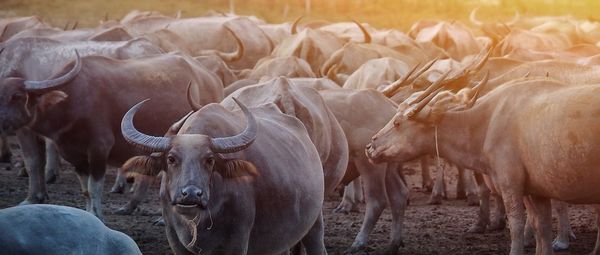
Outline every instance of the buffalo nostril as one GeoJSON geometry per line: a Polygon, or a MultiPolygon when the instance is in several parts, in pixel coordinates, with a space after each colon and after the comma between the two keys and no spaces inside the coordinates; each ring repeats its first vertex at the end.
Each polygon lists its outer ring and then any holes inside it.
{"type": "Polygon", "coordinates": [[[203,190],[193,186],[189,186],[184,188],[183,188],[181,192],[182,196],[188,198],[186,197],[195,198],[200,198],[203,194],[203,190]]]}

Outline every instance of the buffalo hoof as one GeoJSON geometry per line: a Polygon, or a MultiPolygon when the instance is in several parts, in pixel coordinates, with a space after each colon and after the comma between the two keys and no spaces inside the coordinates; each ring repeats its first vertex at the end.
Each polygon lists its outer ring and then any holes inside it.
{"type": "Polygon", "coordinates": [[[20,205],[39,204],[43,204],[48,197],[48,195],[46,194],[44,195],[32,196],[28,197],[23,201],[20,203],[18,204],[20,205]]]}
{"type": "Polygon", "coordinates": [[[467,196],[465,191],[457,191],[456,198],[458,200],[468,199],[467,198],[467,196]]]}
{"type": "Polygon", "coordinates": [[[568,241],[566,242],[563,240],[559,240],[557,237],[552,243],[552,247],[554,251],[563,251],[568,250],[569,246],[569,242],[568,241]]]}
{"type": "Polygon", "coordinates": [[[354,203],[343,201],[332,211],[335,213],[348,214],[351,212],[359,212],[358,206],[354,203]]]}
{"type": "Polygon", "coordinates": [[[474,225],[470,227],[467,231],[467,233],[471,233],[480,234],[485,233],[486,227],[481,224],[474,224],[474,225]]]}
{"type": "Polygon", "coordinates": [[[495,231],[504,230],[506,226],[506,220],[504,219],[495,219],[490,225],[489,231],[495,231]]]}
{"type": "Polygon", "coordinates": [[[438,205],[442,204],[442,196],[440,195],[432,195],[429,200],[428,203],[430,205],[438,205]]]}
{"type": "Polygon", "coordinates": [[[12,156],[10,152],[8,153],[6,153],[1,156],[0,157],[0,163],[11,163],[11,158],[12,156]]]}
{"type": "Polygon", "coordinates": [[[427,182],[429,183],[424,183],[421,188],[422,188],[423,191],[428,193],[432,192],[433,188],[433,183],[431,182],[427,182]]]}
{"type": "Polygon", "coordinates": [[[475,194],[471,194],[467,196],[467,205],[470,206],[479,206],[479,199],[477,195],[475,194]]]}
{"type": "Polygon", "coordinates": [[[126,205],[118,209],[114,212],[117,215],[131,215],[135,209],[136,208],[132,208],[129,204],[126,205]]]}
{"type": "Polygon", "coordinates": [[[153,221],[152,225],[157,226],[165,226],[165,222],[163,217],[162,216],[153,221]]]}
{"type": "Polygon", "coordinates": [[[112,193],[114,193],[123,194],[124,190],[125,189],[124,184],[120,183],[116,182],[118,183],[115,183],[109,192],[112,193]]]}
{"type": "Polygon", "coordinates": [[[400,247],[404,247],[404,243],[401,241],[397,244],[391,244],[383,253],[383,254],[388,255],[395,255],[400,253],[398,251],[400,247]]]}
{"type": "Polygon", "coordinates": [[[365,248],[364,245],[357,245],[353,244],[352,246],[345,251],[344,252],[343,254],[346,255],[361,254],[365,254],[364,249],[365,248]]]}
{"type": "Polygon", "coordinates": [[[17,174],[18,177],[27,177],[29,176],[25,168],[19,168],[19,170],[17,174]]]}
{"type": "Polygon", "coordinates": [[[536,244],[535,238],[533,236],[531,237],[525,237],[524,242],[524,247],[527,248],[534,248],[536,244]]]}
{"type": "Polygon", "coordinates": [[[49,184],[54,183],[58,180],[58,176],[54,171],[50,171],[46,173],[46,175],[45,182],[49,184]]]}

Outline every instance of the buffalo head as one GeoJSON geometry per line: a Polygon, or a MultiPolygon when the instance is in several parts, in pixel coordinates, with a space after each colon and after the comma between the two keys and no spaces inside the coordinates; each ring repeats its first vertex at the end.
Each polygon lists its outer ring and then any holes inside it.
{"type": "Polygon", "coordinates": [[[53,79],[41,81],[31,81],[20,78],[13,77],[0,79],[0,133],[12,132],[26,125],[35,119],[36,114],[64,100],[68,97],[64,92],[57,90],[63,85],[74,79],[80,71],[82,66],[79,55],[76,51],[76,61],[72,69],[62,76],[53,79]]]}
{"type": "MultiPolygon", "coordinates": [[[[225,158],[224,155],[241,151],[250,146],[256,137],[258,125],[253,115],[245,106],[234,99],[245,115],[247,124],[245,130],[236,136],[215,138],[202,134],[175,134],[165,137],[156,137],[140,133],[133,125],[133,117],[145,101],[139,103],[130,109],[123,118],[121,126],[122,134],[127,141],[147,151],[160,152],[164,154],[166,173],[166,195],[174,209],[179,213],[186,216],[193,217],[200,210],[206,209],[210,198],[212,181],[216,174],[225,179],[239,178],[245,176],[256,176],[257,172],[253,164],[245,160],[225,158]]],[[[180,128],[182,122],[176,129],[180,128]]]]}
{"type": "Polygon", "coordinates": [[[485,74],[483,78],[478,84],[471,88],[466,88],[457,94],[446,91],[442,92],[444,84],[443,80],[447,76],[448,72],[426,90],[422,92],[416,93],[398,106],[398,111],[394,116],[377,134],[372,137],[371,142],[366,147],[366,154],[371,162],[376,163],[387,161],[394,161],[405,162],[410,161],[430,152],[435,151],[435,130],[440,121],[448,111],[460,111],[470,109],[475,103],[479,96],[479,92],[487,83],[489,74],[485,74]]]}

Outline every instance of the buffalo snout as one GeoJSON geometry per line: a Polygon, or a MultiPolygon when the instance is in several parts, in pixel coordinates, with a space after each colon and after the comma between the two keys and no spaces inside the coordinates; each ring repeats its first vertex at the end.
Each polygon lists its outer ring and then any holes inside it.
{"type": "Polygon", "coordinates": [[[181,189],[180,193],[174,203],[177,207],[184,208],[195,208],[197,207],[202,208],[206,208],[208,199],[204,191],[200,188],[194,185],[188,185],[181,189]]]}

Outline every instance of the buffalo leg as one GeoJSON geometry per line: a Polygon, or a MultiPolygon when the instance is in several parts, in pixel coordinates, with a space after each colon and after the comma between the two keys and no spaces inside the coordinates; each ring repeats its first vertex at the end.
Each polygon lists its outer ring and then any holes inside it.
{"type": "MultiPolygon", "coordinates": [[[[479,205],[478,192],[478,188],[476,183],[474,179],[474,172],[470,170],[464,170],[463,169],[462,174],[459,174],[459,178],[464,180],[466,192],[467,204],[470,206],[475,206],[479,205]]],[[[460,169],[459,167],[459,171],[460,173],[460,169]]]]}
{"type": "Polygon", "coordinates": [[[493,194],[494,199],[495,203],[495,215],[490,225],[489,230],[494,231],[499,230],[503,230],[506,226],[506,217],[507,219],[506,213],[505,204],[501,195],[497,194],[493,194]]]}
{"type": "Polygon", "coordinates": [[[525,199],[525,203],[527,206],[527,212],[533,214],[533,227],[535,231],[536,241],[536,255],[553,255],[552,242],[552,225],[551,204],[550,199],[546,198],[539,197],[533,196],[527,196],[525,199]]]}
{"type": "Polygon", "coordinates": [[[501,176],[494,177],[494,184],[497,184],[505,206],[507,210],[511,241],[510,255],[521,255],[525,253],[524,245],[525,207],[523,201],[524,196],[522,188],[524,187],[524,176],[522,176],[524,169],[514,166],[514,163],[507,160],[503,160],[495,164],[492,161],[492,169],[501,176]]]}
{"type": "Polygon", "coordinates": [[[139,175],[135,177],[134,190],[133,194],[127,204],[117,210],[115,213],[121,215],[128,215],[132,213],[138,206],[142,201],[148,192],[148,189],[151,183],[152,183],[153,177],[147,176],[139,175]]]}
{"type": "Polygon", "coordinates": [[[356,159],[356,166],[361,175],[365,192],[366,211],[361,228],[348,252],[352,253],[361,250],[368,243],[369,236],[380,216],[386,206],[386,202],[384,186],[385,170],[385,164],[373,165],[369,163],[365,158],[356,159]]]}
{"type": "Polygon", "coordinates": [[[24,156],[25,167],[29,170],[29,188],[28,197],[20,205],[29,204],[43,203],[47,197],[46,187],[44,179],[45,153],[45,146],[36,134],[26,128],[22,128],[16,132],[18,140],[24,156]]]}
{"type": "Polygon", "coordinates": [[[91,204],[92,206],[89,212],[95,215],[101,220],[103,220],[102,207],[102,193],[104,184],[107,160],[110,150],[114,142],[113,140],[102,140],[93,145],[92,149],[90,149],[88,157],[90,178],[88,178],[88,182],[91,204]]]}
{"type": "Polygon", "coordinates": [[[490,190],[484,181],[482,174],[477,173],[473,174],[478,185],[478,190],[480,202],[479,203],[479,208],[478,221],[472,226],[471,226],[467,232],[472,233],[484,233],[487,227],[490,223],[490,195],[491,191],[490,190]]]}
{"type": "Polygon", "coordinates": [[[92,206],[91,201],[88,184],[89,176],[86,172],[86,168],[82,167],[77,167],[76,165],[76,170],[77,176],[80,182],[82,193],[84,195],[86,202],[86,211],[91,211],[92,206]]]}
{"type": "Polygon", "coordinates": [[[55,183],[59,176],[61,166],[60,162],[61,160],[55,143],[48,139],[44,139],[45,141],[46,154],[45,175],[45,179],[46,183],[55,183]]]}
{"type": "Polygon", "coordinates": [[[596,212],[596,216],[597,234],[597,238],[595,244],[594,249],[591,254],[592,255],[600,255],[600,204],[596,204],[595,203],[594,208],[596,212]]]}
{"type": "Polygon", "coordinates": [[[324,224],[322,212],[321,212],[315,223],[306,235],[303,237],[302,242],[306,250],[306,254],[327,254],[325,247],[324,240],[324,224]]]}
{"type": "Polygon", "coordinates": [[[445,184],[444,175],[445,169],[444,169],[438,164],[438,160],[436,158],[435,163],[437,167],[436,168],[436,177],[431,195],[428,204],[433,205],[437,205],[442,203],[442,198],[446,197],[445,189],[445,184]]]}
{"type": "Polygon", "coordinates": [[[456,199],[459,200],[466,199],[467,197],[465,179],[464,177],[465,171],[463,168],[459,167],[457,167],[458,173],[457,177],[456,194],[456,199]]]}
{"type": "MultiPolygon", "coordinates": [[[[344,186],[344,192],[341,203],[332,211],[335,213],[342,213],[346,214],[350,212],[358,212],[358,206],[357,201],[354,200],[355,196],[354,197],[355,190],[356,192],[355,184],[359,178],[355,178],[349,185],[344,186]]],[[[348,171],[356,171],[356,167],[355,160],[351,160],[348,164],[348,171]]]]}
{"type": "Polygon", "coordinates": [[[11,163],[11,156],[12,156],[9,148],[7,138],[3,135],[1,136],[0,137],[0,163],[11,163]]]}
{"type": "Polygon", "coordinates": [[[421,171],[422,185],[422,189],[431,192],[433,188],[433,182],[431,178],[429,164],[429,156],[424,156],[420,158],[421,171]]]}
{"type": "Polygon", "coordinates": [[[115,182],[113,186],[110,191],[110,193],[123,193],[125,188],[126,180],[125,174],[121,168],[118,168],[116,177],[115,178],[115,182]]]}
{"type": "Polygon", "coordinates": [[[403,246],[402,237],[403,221],[408,200],[409,190],[404,181],[402,175],[402,167],[397,164],[389,164],[386,170],[385,182],[385,186],[388,204],[390,205],[392,215],[391,238],[391,242],[385,254],[396,254],[400,246],[403,246]]]}
{"type": "Polygon", "coordinates": [[[555,251],[559,251],[568,249],[570,244],[570,238],[576,239],[573,232],[569,221],[568,208],[568,204],[562,201],[552,200],[552,205],[557,214],[558,218],[558,232],[557,236],[553,242],[552,241],[552,246],[555,251]]]}
{"type": "Polygon", "coordinates": [[[524,232],[524,246],[527,247],[534,247],[536,242],[535,237],[534,221],[533,216],[534,218],[533,213],[529,212],[527,212],[527,214],[524,232]]]}

